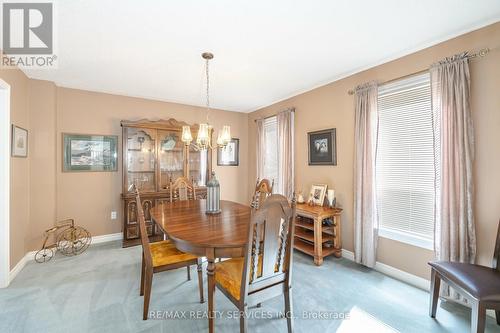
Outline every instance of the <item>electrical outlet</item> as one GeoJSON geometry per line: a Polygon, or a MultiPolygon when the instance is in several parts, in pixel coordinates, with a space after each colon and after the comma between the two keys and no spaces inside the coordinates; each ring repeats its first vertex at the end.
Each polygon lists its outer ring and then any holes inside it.
{"type": "Polygon", "coordinates": [[[111,214],[111,219],[113,220],[117,219],[117,212],[116,211],[112,211],[111,214]]]}

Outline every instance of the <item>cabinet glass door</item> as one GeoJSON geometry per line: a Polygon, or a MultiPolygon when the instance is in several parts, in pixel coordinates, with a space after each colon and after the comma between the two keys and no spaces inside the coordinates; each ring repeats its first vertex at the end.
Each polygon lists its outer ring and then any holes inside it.
{"type": "Polygon", "coordinates": [[[190,147],[189,156],[189,165],[190,177],[193,182],[195,186],[206,186],[208,179],[208,163],[209,155],[208,150],[198,151],[190,147]]]}
{"type": "Polygon", "coordinates": [[[135,128],[127,128],[127,181],[128,182],[127,187],[128,189],[133,183],[139,191],[145,192],[154,191],[156,190],[155,174],[156,160],[155,155],[156,145],[155,147],[156,134],[155,130],[135,128]]]}
{"type": "Polygon", "coordinates": [[[169,187],[170,181],[174,182],[178,178],[184,176],[184,144],[180,139],[180,131],[174,131],[158,130],[159,150],[159,157],[160,175],[159,190],[167,190],[169,187]]]}

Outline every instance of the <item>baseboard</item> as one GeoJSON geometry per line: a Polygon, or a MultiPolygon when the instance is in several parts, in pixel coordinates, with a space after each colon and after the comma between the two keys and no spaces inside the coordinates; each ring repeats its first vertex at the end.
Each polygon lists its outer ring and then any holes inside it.
{"type": "Polygon", "coordinates": [[[120,232],[120,233],[109,234],[97,236],[92,237],[92,243],[90,244],[96,244],[114,241],[121,240],[123,239],[123,233],[120,232]]]}
{"type": "MultiPolygon", "coordinates": [[[[375,270],[383,274],[391,277],[426,291],[430,291],[430,281],[426,279],[420,277],[398,269],[396,268],[380,262],[376,262],[374,269],[375,270]]],[[[343,249],[342,250],[342,257],[349,260],[354,261],[355,257],[353,252],[343,249]]],[[[491,317],[495,318],[495,310],[487,310],[487,315],[491,317]]]]}
{"type": "MultiPolygon", "coordinates": [[[[374,269],[379,272],[396,279],[409,284],[429,292],[430,286],[430,281],[426,279],[420,277],[398,269],[396,268],[380,262],[376,262],[374,269]]],[[[353,252],[343,249],[342,250],[342,257],[352,261],[354,261],[355,257],[353,252]]]]}
{"type": "MultiPolygon", "coordinates": [[[[20,260],[10,272],[9,277],[9,285],[19,273],[25,266],[28,262],[34,260],[34,256],[37,251],[31,251],[26,253],[24,257],[20,260]]],[[[109,234],[96,236],[92,237],[92,240],[91,244],[98,244],[103,243],[120,240],[124,237],[122,233],[115,233],[113,234],[109,234]]]]}
{"type": "Polygon", "coordinates": [[[20,260],[10,272],[9,277],[9,285],[19,273],[25,266],[29,261],[34,260],[34,258],[36,251],[31,251],[27,253],[26,253],[24,257],[20,260]]]}

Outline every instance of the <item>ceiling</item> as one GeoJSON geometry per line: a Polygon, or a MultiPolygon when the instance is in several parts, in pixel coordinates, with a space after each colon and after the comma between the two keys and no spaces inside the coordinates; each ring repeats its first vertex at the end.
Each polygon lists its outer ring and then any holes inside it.
{"type": "Polygon", "coordinates": [[[29,77],[53,81],[60,86],[204,106],[204,63],[200,53],[212,51],[216,57],[211,61],[211,106],[232,111],[249,112],[354,73],[416,51],[453,37],[500,20],[500,0],[359,0],[355,1],[309,0],[255,0],[251,1],[229,0],[208,1],[182,0],[119,0],[56,0],[55,28],[58,69],[52,70],[25,71],[29,77]]]}

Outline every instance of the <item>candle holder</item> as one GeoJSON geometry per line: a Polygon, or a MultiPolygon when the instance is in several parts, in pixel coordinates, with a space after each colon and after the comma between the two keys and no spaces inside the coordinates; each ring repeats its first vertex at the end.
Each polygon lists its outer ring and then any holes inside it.
{"type": "Polygon", "coordinates": [[[334,208],[336,204],[335,191],[333,189],[329,189],[327,192],[327,197],[329,205],[330,208],[334,208]]]}
{"type": "Polygon", "coordinates": [[[215,176],[215,172],[212,171],[211,178],[207,183],[207,191],[206,210],[206,214],[218,214],[221,212],[220,205],[220,185],[218,181],[215,176]]]}

